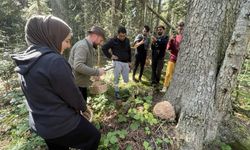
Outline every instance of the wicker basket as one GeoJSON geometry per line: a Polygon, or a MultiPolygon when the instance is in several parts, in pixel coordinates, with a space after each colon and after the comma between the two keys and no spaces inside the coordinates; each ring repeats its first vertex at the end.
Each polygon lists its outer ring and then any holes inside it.
{"type": "Polygon", "coordinates": [[[107,91],[107,84],[101,81],[94,81],[92,85],[91,85],[89,89],[91,94],[101,94],[107,91]]]}

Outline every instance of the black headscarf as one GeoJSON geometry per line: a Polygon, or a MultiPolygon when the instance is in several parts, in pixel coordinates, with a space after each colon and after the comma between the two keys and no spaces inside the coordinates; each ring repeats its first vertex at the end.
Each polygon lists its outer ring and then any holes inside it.
{"type": "Polygon", "coordinates": [[[32,45],[43,46],[51,48],[52,50],[56,50],[60,52],[61,50],[62,41],[64,40],[71,31],[71,28],[64,21],[59,18],[49,15],[51,16],[35,16],[30,18],[27,22],[25,28],[25,38],[28,45],[32,45]]]}

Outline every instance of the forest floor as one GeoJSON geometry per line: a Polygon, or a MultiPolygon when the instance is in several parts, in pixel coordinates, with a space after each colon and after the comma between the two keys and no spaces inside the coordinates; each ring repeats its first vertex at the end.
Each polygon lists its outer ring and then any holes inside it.
{"type": "MultiPolygon", "coordinates": [[[[122,98],[122,103],[117,103],[114,97],[113,80],[112,70],[107,72],[105,76],[101,79],[108,85],[108,90],[103,94],[93,94],[88,97],[88,106],[92,109],[94,114],[93,119],[93,124],[98,128],[102,135],[99,147],[100,150],[106,149],[119,150],[176,150],[176,139],[175,130],[176,122],[172,122],[160,119],[152,114],[153,107],[156,103],[164,100],[164,93],[161,93],[162,83],[155,87],[150,85],[151,68],[150,66],[146,66],[142,80],[142,82],[136,83],[131,81],[127,84],[122,84],[122,78],[120,81],[121,85],[121,89],[120,93],[122,98]]],[[[30,132],[28,124],[28,113],[24,102],[25,98],[23,95],[19,86],[14,86],[9,89],[6,89],[1,82],[0,87],[0,125],[1,123],[0,132],[0,149],[28,149],[26,150],[35,149],[46,149],[46,145],[42,139],[34,133],[30,132]]],[[[248,95],[241,100],[239,104],[245,108],[249,108],[250,100],[248,95]]],[[[247,95],[248,89],[245,91],[239,91],[238,95],[247,95]]],[[[17,79],[15,76],[10,84],[17,85],[17,79]]],[[[222,144],[221,149],[225,150],[229,147],[222,144]]],[[[162,74],[165,74],[165,67],[162,74]]],[[[132,76],[130,72],[130,80],[132,76]]],[[[248,85],[250,84],[246,83],[244,84],[248,85]]]]}
{"type": "MultiPolygon", "coordinates": [[[[112,71],[108,71],[102,80],[108,85],[108,90],[104,94],[90,95],[88,98],[88,105],[94,111],[93,123],[100,131],[103,134],[99,145],[99,149],[124,149],[128,150],[133,149],[137,150],[164,149],[173,149],[171,145],[175,144],[173,139],[175,123],[161,120],[153,115],[152,110],[153,106],[158,102],[163,100],[164,94],[159,92],[162,86],[152,87],[150,84],[150,75],[151,69],[148,65],[145,70],[142,82],[138,83],[131,81],[127,84],[122,83],[122,78],[120,81],[121,85],[121,89],[120,93],[122,98],[122,103],[118,104],[114,97],[113,80],[112,71]]],[[[0,121],[1,125],[0,132],[0,149],[45,149],[45,144],[43,140],[34,133],[30,132],[28,124],[27,111],[24,102],[25,99],[19,86],[13,87],[6,89],[1,83],[0,92],[0,96],[1,100],[0,105],[0,121]]],[[[17,85],[17,79],[15,76],[12,80],[12,85],[17,85]]],[[[130,80],[131,78],[131,73],[130,74],[130,80]]]]}

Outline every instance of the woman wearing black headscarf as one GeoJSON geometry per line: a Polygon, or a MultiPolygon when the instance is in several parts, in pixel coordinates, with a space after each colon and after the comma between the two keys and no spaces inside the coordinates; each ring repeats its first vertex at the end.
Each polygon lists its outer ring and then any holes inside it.
{"type": "Polygon", "coordinates": [[[27,107],[29,112],[29,123],[33,131],[34,131],[44,139],[49,149],[61,149],[59,150],[69,149],[69,147],[78,148],[86,150],[91,149],[97,149],[100,138],[100,133],[92,124],[80,114],[86,110],[86,104],[80,92],[74,82],[74,79],[71,68],[65,59],[60,55],[66,48],[70,48],[70,40],[72,35],[70,27],[65,22],[58,18],[53,16],[34,16],[29,19],[25,28],[25,38],[29,47],[24,53],[12,55],[12,59],[16,62],[16,70],[20,76],[21,83],[21,87],[26,98],[27,107]]]}

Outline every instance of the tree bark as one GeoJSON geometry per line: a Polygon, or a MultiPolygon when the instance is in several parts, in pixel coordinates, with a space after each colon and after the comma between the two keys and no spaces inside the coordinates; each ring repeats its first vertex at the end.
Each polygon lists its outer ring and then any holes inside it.
{"type": "MultiPolygon", "coordinates": [[[[158,0],[158,10],[157,11],[159,15],[161,12],[161,6],[162,0],[158,0]]],[[[159,25],[160,21],[160,20],[161,19],[157,18],[157,27],[159,25]]]]}
{"type": "MultiPolygon", "coordinates": [[[[235,79],[242,65],[247,45],[249,41],[249,16],[246,17],[250,9],[248,5],[250,0],[242,5],[243,8],[239,17],[236,23],[236,27],[230,42],[221,40],[225,31],[225,20],[228,15],[227,8],[231,5],[231,1],[223,0],[219,1],[215,0],[210,1],[200,0],[193,0],[190,3],[185,29],[184,37],[176,65],[175,74],[166,95],[166,99],[170,101],[175,107],[178,117],[178,123],[177,125],[179,148],[183,150],[198,150],[202,149],[207,145],[214,140],[218,132],[218,128],[223,119],[229,118],[230,106],[230,98],[232,89],[235,84],[235,79]],[[222,65],[220,64],[221,60],[221,51],[227,51],[222,65]],[[221,45],[227,43],[231,43],[223,48],[227,50],[222,49],[221,45]]],[[[232,35],[232,32],[228,32],[228,35],[232,35]]],[[[237,16],[237,13],[233,14],[237,16]]]]}
{"type": "Polygon", "coordinates": [[[112,22],[112,28],[111,30],[114,35],[115,35],[117,28],[119,25],[119,15],[120,11],[119,13],[120,0],[112,0],[112,20],[111,18],[112,22]]]}

